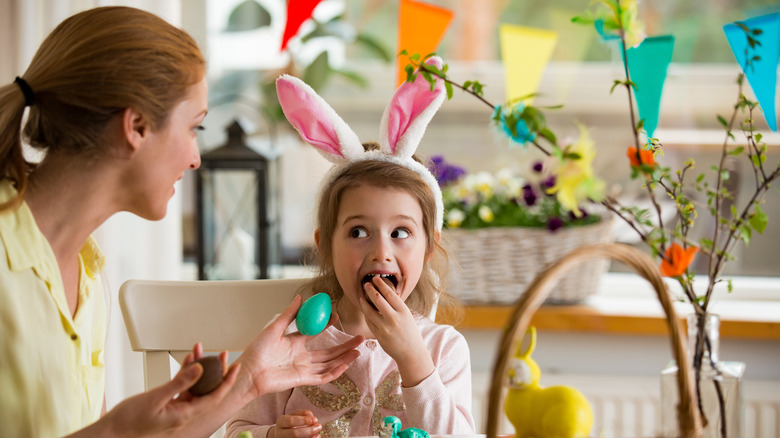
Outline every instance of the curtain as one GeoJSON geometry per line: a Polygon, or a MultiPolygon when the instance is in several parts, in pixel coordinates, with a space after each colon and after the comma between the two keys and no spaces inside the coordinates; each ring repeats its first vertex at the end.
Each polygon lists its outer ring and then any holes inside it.
{"type": "MultiPolygon", "coordinates": [[[[100,227],[94,234],[106,256],[106,266],[103,277],[108,297],[109,312],[108,335],[106,353],[106,401],[109,409],[123,399],[143,390],[143,372],[141,354],[131,351],[118,303],[117,294],[121,283],[131,278],[176,280],[181,278],[182,252],[181,221],[181,188],[177,187],[177,193],[169,204],[166,218],[158,222],[149,222],[128,213],[117,214],[100,227]]],[[[152,0],[119,1],[97,0],[0,0],[0,52],[0,83],[9,83],[17,76],[23,74],[39,45],[50,31],[60,22],[69,16],[80,11],[98,6],[119,5],[135,7],[153,12],[177,26],[181,25],[181,0],[156,1],[152,0]]]]}

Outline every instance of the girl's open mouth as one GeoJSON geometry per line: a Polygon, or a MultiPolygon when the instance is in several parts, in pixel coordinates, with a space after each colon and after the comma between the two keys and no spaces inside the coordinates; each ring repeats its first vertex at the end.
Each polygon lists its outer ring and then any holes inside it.
{"type": "MultiPolygon", "coordinates": [[[[362,285],[372,282],[373,277],[380,277],[384,282],[390,286],[395,290],[398,284],[398,280],[396,276],[392,274],[368,274],[363,277],[362,281],[362,285]]],[[[366,299],[371,306],[376,310],[378,310],[371,300],[366,296],[366,299]]]]}

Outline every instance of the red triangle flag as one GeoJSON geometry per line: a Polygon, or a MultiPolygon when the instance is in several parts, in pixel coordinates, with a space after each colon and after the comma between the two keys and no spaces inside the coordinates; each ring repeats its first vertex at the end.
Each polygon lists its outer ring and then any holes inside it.
{"type": "Polygon", "coordinates": [[[303,22],[310,18],[315,8],[321,0],[288,0],[287,5],[287,17],[280,50],[284,51],[290,39],[297,34],[303,22]]]}

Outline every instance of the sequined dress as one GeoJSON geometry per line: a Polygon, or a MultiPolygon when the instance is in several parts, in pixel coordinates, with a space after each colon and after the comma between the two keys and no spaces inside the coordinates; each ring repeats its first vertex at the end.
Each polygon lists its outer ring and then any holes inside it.
{"type": "MultiPolygon", "coordinates": [[[[360,355],[345,373],[331,383],[318,386],[306,386],[257,398],[242,409],[228,423],[226,436],[232,437],[245,430],[251,430],[255,438],[264,438],[279,416],[297,409],[311,410],[323,426],[321,436],[325,438],[378,435],[381,419],[390,414],[400,418],[404,427],[416,427],[434,434],[474,434],[474,423],[471,411],[471,375],[469,349],[464,337],[451,326],[437,324],[424,317],[418,317],[416,321],[437,369],[418,385],[402,389],[400,376],[395,362],[374,339],[365,340],[359,347],[360,355]]],[[[325,348],[343,343],[353,337],[331,326],[308,342],[309,348],[325,348]]],[[[294,324],[288,330],[295,331],[294,324]]]]}

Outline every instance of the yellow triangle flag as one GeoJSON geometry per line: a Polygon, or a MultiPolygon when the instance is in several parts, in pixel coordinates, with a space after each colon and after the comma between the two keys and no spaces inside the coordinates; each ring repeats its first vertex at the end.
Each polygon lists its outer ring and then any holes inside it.
{"type": "MultiPolygon", "coordinates": [[[[398,52],[406,50],[410,56],[416,53],[424,56],[436,50],[454,15],[450,10],[418,1],[412,0],[400,0],[399,13],[398,52]]],[[[407,78],[403,68],[407,65],[407,57],[396,57],[397,69],[397,87],[407,78]]]]}
{"type": "MultiPolygon", "coordinates": [[[[505,24],[501,24],[499,30],[502,59],[504,64],[506,95],[507,100],[518,98],[532,93],[536,93],[544,70],[551,57],[558,37],[556,32],[552,31],[505,24]]],[[[526,99],[526,103],[531,103],[533,99],[526,99]]]]}

